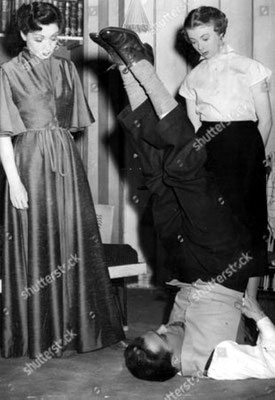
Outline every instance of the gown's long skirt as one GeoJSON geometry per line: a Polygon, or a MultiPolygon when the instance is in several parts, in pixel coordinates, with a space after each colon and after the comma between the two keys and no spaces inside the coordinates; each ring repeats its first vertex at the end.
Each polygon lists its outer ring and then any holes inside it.
{"type": "Polygon", "coordinates": [[[216,177],[218,185],[232,211],[239,219],[250,231],[253,243],[255,260],[258,265],[259,275],[262,275],[266,271],[267,259],[266,243],[267,231],[267,215],[266,182],[265,153],[263,141],[256,123],[249,121],[236,121],[230,123],[204,122],[197,133],[197,137],[201,141],[197,141],[197,145],[205,145],[207,152],[207,161],[206,166],[207,170],[213,172],[216,177]]]}
{"type": "Polygon", "coordinates": [[[29,210],[16,210],[11,204],[7,187],[5,197],[5,221],[4,264],[2,269],[3,289],[2,344],[2,356],[11,357],[28,355],[33,359],[39,354],[49,350],[53,356],[59,356],[67,347],[82,352],[91,351],[115,343],[124,337],[120,319],[113,295],[107,268],[103,260],[103,252],[92,199],[88,183],[80,157],[74,142],[69,132],[60,128],[29,131],[16,137],[14,143],[15,159],[22,181],[26,188],[29,200],[29,210]]]}

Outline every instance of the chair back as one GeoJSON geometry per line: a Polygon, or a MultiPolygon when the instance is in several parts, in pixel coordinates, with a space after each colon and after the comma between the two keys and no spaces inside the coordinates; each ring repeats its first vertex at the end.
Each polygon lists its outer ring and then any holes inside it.
{"type": "Polygon", "coordinates": [[[112,237],[113,226],[114,212],[114,206],[112,205],[99,204],[95,204],[95,208],[97,219],[102,241],[104,243],[111,243],[112,237]]]}

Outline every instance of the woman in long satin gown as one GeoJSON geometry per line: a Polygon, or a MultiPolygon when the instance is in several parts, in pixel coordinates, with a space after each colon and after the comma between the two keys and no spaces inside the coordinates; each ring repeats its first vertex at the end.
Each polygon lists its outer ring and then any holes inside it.
{"type": "Polygon", "coordinates": [[[52,356],[60,356],[67,347],[82,352],[91,351],[117,342],[124,337],[121,322],[114,298],[107,268],[104,262],[103,251],[91,194],[83,166],[70,130],[79,130],[93,123],[93,117],[85,100],[78,74],[72,62],[53,56],[62,22],[59,10],[51,4],[34,2],[30,5],[23,5],[18,12],[18,25],[22,37],[27,45],[19,55],[0,67],[0,155],[7,179],[5,198],[4,223],[5,235],[2,274],[3,289],[2,300],[2,357],[28,356],[34,358],[48,350],[52,356]]]}

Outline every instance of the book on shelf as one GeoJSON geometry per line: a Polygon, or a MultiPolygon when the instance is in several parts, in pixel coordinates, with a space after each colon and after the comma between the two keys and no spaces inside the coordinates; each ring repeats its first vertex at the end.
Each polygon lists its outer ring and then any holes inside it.
{"type": "MultiPolygon", "coordinates": [[[[56,6],[60,11],[63,17],[64,22],[62,32],[59,34],[66,36],[77,36],[81,37],[83,34],[83,14],[84,0],[35,0],[41,2],[47,2],[52,4],[56,6]]],[[[31,4],[34,0],[0,0],[0,32],[5,33],[15,14],[19,7],[23,4],[31,4]]]]}
{"type": "Polygon", "coordinates": [[[77,36],[78,18],[78,4],[76,1],[72,1],[70,7],[71,7],[70,12],[70,30],[71,36],[77,36]]]}
{"type": "Polygon", "coordinates": [[[11,7],[11,2],[8,0],[0,0],[0,13],[1,17],[0,22],[0,30],[1,32],[5,32],[9,23],[10,23],[11,7]]]}
{"type": "Polygon", "coordinates": [[[259,286],[259,290],[266,291],[271,291],[275,292],[275,268],[274,266],[270,266],[269,268],[269,272],[268,274],[261,277],[260,280],[259,286]]]}

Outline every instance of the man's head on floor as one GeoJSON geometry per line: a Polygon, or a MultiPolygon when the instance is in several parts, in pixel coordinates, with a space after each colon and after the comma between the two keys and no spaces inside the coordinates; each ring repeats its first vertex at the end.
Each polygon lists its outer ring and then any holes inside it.
{"type": "Polygon", "coordinates": [[[125,359],[126,365],[130,372],[136,377],[140,379],[152,381],[165,381],[176,375],[181,370],[181,351],[184,335],[184,324],[177,322],[166,325],[163,325],[156,331],[151,330],[133,340],[129,345],[125,351],[125,359]]]}

